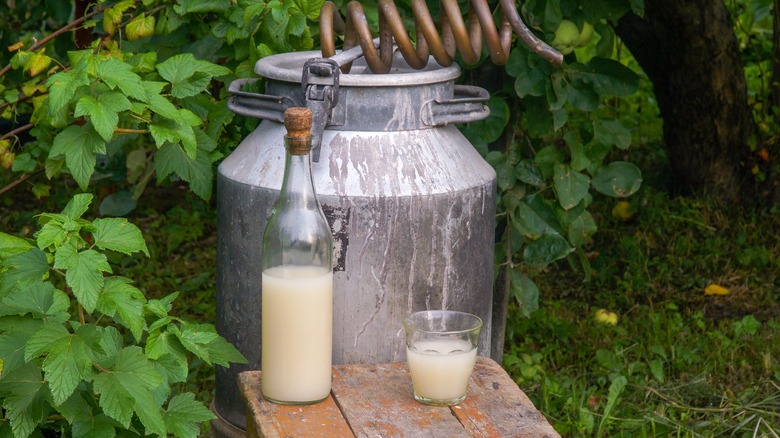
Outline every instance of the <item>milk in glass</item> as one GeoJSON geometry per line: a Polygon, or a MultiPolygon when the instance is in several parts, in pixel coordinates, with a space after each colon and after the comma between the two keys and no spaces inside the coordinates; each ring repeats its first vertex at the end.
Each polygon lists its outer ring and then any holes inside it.
{"type": "Polygon", "coordinates": [[[415,341],[413,350],[407,347],[407,359],[411,375],[414,391],[417,396],[433,400],[450,400],[457,399],[465,395],[469,379],[476,361],[476,348],[469,341],[461,339],[439,339],[435,340],[415,341]]]}

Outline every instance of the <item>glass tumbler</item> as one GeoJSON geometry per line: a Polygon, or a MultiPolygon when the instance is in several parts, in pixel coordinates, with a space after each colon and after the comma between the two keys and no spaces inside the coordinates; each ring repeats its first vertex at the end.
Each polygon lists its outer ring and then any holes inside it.
{"type": "Polygon", "coordinates": [[[403,320],[406,337],[407,359],[411,375],[415,399],[420,403],[437,406],[450,406],[458,404],[465,399],[469,380],[475,364],[478,338],[483,321],[475,315],[463,312],[448,310],[432,310],[412,313],[403,320]]]}

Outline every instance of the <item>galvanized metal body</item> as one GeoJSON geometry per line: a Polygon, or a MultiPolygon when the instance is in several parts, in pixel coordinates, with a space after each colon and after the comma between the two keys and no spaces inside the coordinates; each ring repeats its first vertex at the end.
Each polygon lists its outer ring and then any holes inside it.
{"type": "MultiPolygon", "coordinates": [[[[441,123],[480,110],[469,103],[452,106],[446,102],[469,100],[457,96],[454,80],[459,74],[457,67],[434,68],[421,72],[400,71],[390,75],[356,74],[357,65],[351,74],[341,76],[339,102],[323,134],[320,160],[312,165],[314,184],[335,236],[333,363],[379,363],[405,360],[402,318],[412,311],[427,309],[453,309],[475,313],[484,320],[479,354],[491,356],[493,259],[495,219],[495,173],[453,125],[441,123]]],[[[283,125],[267,119],[218,167],[218,193],[217,330],[249,358],[249,365],[218,369],[214,408],[222,418],[242,428],[245,423],[244,406],[235,383],[239,372],[260,367],[261,238],[265,225],[281,186],[284,167],[283,125]]],[[[257,73],[267,78],[266,93],[283,96],[300,106],[300,78],[293,74],[311,54],[288,54],[281,66],[257,64],[257,73]]]]}

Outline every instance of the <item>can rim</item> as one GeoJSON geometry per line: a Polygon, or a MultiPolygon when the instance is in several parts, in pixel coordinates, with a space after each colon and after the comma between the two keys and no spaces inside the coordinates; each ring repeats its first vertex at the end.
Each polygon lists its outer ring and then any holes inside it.
{"type": "MultiPolygon", "coordinates": [[[[393,66],[390,73],[384,74],[374,74],[369,71],[362,57],[354,62],[350,73],[340,75],[340,86],[365,87],[390,87],[415,86],[453,81],[460,76],[460,67],[456,64],[446,67],[441,66],[431,57],[427,66],[420,70],[411,69],[400,54],[396,52],[393,62],[393,66]]],[[[294,83],[301,83],[303,65],[308,59],[322,57],[321,51],[305,51],[279,54],[268,56],[261,59],[255,64],[255,72],[259,75],[269,79],[294,83]]]]}

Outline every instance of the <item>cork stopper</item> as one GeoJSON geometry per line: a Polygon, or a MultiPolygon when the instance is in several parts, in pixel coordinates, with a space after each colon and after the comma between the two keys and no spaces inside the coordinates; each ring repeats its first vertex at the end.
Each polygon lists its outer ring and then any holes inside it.
{"type": "Polygon", "coordinates": [[[311,136],[310,132],[312,125],[312,112],[308,108],[302,107],[293,107],[287,109],[284,114],[284,124],[288,134],[288,137],[295,138],[307,138],[311,136]]]}

